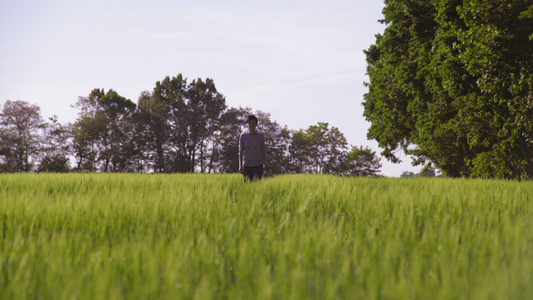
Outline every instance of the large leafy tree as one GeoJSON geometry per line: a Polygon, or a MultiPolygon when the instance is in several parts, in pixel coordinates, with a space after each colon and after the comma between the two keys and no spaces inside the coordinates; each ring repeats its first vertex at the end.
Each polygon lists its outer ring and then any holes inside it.
{"type": "Polygon", "coordinates": [[[74,138],[73,147],[77,163],[76,169],[80,170],[93,171],[99,170],[103,172],[124,172],[136,170],[134,159],[135,155],[132,132],[133,127],[132,116],[136,107],[135,103],[121,96],[113,90],[106,92],[102,89],[95,89],[86,97],[80,97],[76,105],[80,110],[78,118],[73,125],[73,134],[74,138]]]}
{"type": "MultiPolygon", "coordinates": [[[[252,109],[247,107],[245,108],[240,107],[238,108],[231,107],[224,112],[220,120],[220,126],[213,136],[213,145],[212,158],[210,162],[211,168],[214,171],[232,173],[238,172],[238,157],[239,137],[246,129],[246,116],[252,114],[252,109]]],[[[262,124],[261,120],[258,124],[262,124]]]]}
{"type": "Polygon", "coordinates": [[[309,173],[342,174],[346,172],[346,164],[345,166],[347,143],[346,139],[339,129],[335,127],[330,128],[328,123],[319,122],[317,125],[312,125],[307,129],[294,132],[292,136],[292,142],[289,148],[290,161],[291,165],[291,171],[298,173],[302,172],[309,173]]]}
{"type": "Polygon", "coordinates": [[[291,143],[289,147],[289,171],[292,173],[309,173],[313,171],[311,165],[312,157],[311,148],[310,146],[311,142],[306,133],[304,129],[300,129],[300,130],[292,132],[291,139],[291,143]]]}
{"type": "Polygon", "coordinates": [[[206,161],[213,146],[210,138],[218,129],[220,118],[226,106],[224,96],[217,91],[213,80],[209,78],[205,80],[197,79],[188,84],[186,79],[181,74],[172,78],[168,77],[157,83],[152,93],[144,93],[139,100],[139,115],[138,119],[145,130],[142,143],[147,146],[147,157],[151,158],[155,172],[194,172],[197,167],[204,172],[207,167],[206,161]]]}
{"type": "Polygon", "coordinates": [[[225,98],[222,94],[218,93],[213,80],[208,78],[205,81],[201,79],[194,80],[188,85],[187,96],[187,112],[185,117],[188,128],[188,134],[186,146],[188,161],[190,161],[190,167],[187,171],[193,172],[197,166],[201,172],[205,172],[207,167],[206,163],[211,155],[214,145],[211,136],[220,128],[220,119],[226,107],[225,98]]]}
{"type": "Polygon", "coordinates": [[[376,152],[367,147],[363,148],[363,146],[357,147],[353,146],[349,152],[347,156],[347,166],[348,174],[352,176],[374,176],[378,174],[382,165],[380,163],[380,158],[376,154],[376,152]]]}
{"type": "Polygon", "coordinates": [[[259,123],[256,129],[265,134],[265,146],[267,150],[267,158],[266,167],[268,174],[273,175],[286,173],[290,172],[288,152],[291,141],[291,132],[287,126],[282,126],[276,121],[271,119],[270,113],[264,112],[259,110],[254,114],[257,116],[259,123]]]}
{"type": "Polygon", "coordinates": [[[378,35],[375,44],[366,51],[370,81],[369,91],[365,96],[365,117],[372,123],[367,136],[376,140],[384,150],[382,154],[390,160],[398,162],[395,151],[402,149],[417,158],[416,163],[432,163],[448,176],[471,176],[521,178],[533,176],[533,107],[532,103],[533,93],[533,6],[525,1],[508,0],[504,1],[414,0],[386,0],[383,21],[387,26],[383,35],[378,35]]]}
{"type": "Polygon", "coordinates": [[[50,117],[48,122],[44,124],[43,133],[40,143],[39,151],[40,161],[37,171],[42,172],[68,172],[70,169],[70,161],[69,157],[72,149],[72,145],[71,124],[64,125],[58,122],[57,116],[50,117]]]}
{"type": "Polygon", "coordinates": [[[136,137],[136,142],[142,150],[142,156],[146,164],[147,169],[151,169],[155,172],[170,172],[171,170],[169,162],[171,159],[170,147],[169,142],[170,136],[169,132],[170,128],[167,122],[168,109],[169,105],[166,103],[153,98],[151,92],[143,92],[138,100],[138,109],[134,116],[136,137]]]}
{"type": "Polygon", "coordinates": [[[21,100],[13,101],[7,100],[0,115],[0,171],[5,172],[25,172],[32,171],[36,162],[40,143],[40,132],[43,127],[43,122],[40,113],[40,107],[21,100]]]}
{"type": "Polygon", "coordinates": [[[219,129],[214,136],[214,153],[215,155],[212,160],[218,166],[214,169],[223,172],[238,172],[238,148],[239,138],[242,133],[246,131],[246,124],[247,116],[253,114],[258,118],[258,124],[257,131],[265,134],[265,146],[267,150],[267,158],[266,167],[268,174],[272,175],[285,173],[289,171],[288,154],[288,147],[290,143],[290,133],[289,128],[271,120],[271,114],[258,110],[254,112],[248,107],[244,108],[240,107],[238,108],[230,108],[222,115],[219,129]]]}

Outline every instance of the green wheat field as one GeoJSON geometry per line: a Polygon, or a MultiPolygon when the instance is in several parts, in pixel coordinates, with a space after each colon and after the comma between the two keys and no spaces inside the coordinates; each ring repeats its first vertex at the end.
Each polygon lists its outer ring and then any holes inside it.
{"type": "Polygon", "coordinates": [[[174,175],[120,174],[0,174],[0,299],[531,299],[533,292],[533,182],[453,179],[346,178],[320,175],[287,175],[268,178],[258,183],[244,184],[240,175],[178,174],[174,175]]]}

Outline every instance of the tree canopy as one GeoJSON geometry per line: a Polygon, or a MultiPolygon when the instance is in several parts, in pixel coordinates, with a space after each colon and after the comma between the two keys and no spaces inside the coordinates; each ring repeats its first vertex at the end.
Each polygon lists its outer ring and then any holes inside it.
{"type": "Polygon", "coordinates": [[[376,36],[376,43],[366,51],[369,92],[364,97],[364,115],[371,124],[367,137],[376,140],[384,150],[382,154],[391,161],[398,162],[395,151],[402,150],[416,158],[415,163],[433,165],[449,176],[512,178],[533,178],[533,6],[529,1],[513,0],[485,1],[439,0],[385,0],[383,23],[387,26],[384,33],[376,36]]]}
{"type": "Polygon", "coordinates": [[[7,100],[0,115],[0,156],[4,158],[0,165],[0,170],[5,172],[26,171],[31,171],[35,164],[34,158],[38,151],[37,146],[39,143],[39,137],[38,130],[42,127],[43,123],[40,113],[40,108],[36,105],[32,105],[26,102],[18,100],[12,101],[7,100]]]}
{"type": "Polygon", "coordinates": [[[269,113],[249,108],[228,108],[224,96],[218,91],[212,79],[197,79],[190,82],[179,73],[176,77],[166,77],[155,84],[153,91],[142,92],[136,104],[113,90],[94,89],[85,97],[80,97],[75,105],[79,110],[77,120],[72,124],[61,125],[54,116],[47,123],[41,120],[39,107],[23,101],[7,101],[0,117],[0,172],[36,171],[41,172],[152,172],[160,173],[193,172],[238,172],[238,143],[240,135],[245,129],[248,115],[253,114],[259,119],[258,131],[264,132],[267,150],[267,170],[270,175],[289,173],[316,173],[352,176],[373,176],[379,172],[379,157],[369,150],[363,155],[348,153],[346,139],[339,129],[321,122],[306,129],[292,130],[272,120],[269,113]],[[370,171],[360,172],[361,165],[367,166],[370,171]]]}

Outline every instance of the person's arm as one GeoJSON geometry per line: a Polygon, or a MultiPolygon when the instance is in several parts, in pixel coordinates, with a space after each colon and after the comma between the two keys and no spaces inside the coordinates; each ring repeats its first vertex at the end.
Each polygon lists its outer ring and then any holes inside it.
{"type": "Polygon", "coordinates": [[[244,157],[244,143],[242,139],[242,134],[239,139],[239,148],[238,153],[239,171],[241,174],[243,171],[243,167],[242,169],[244,157]]]}
{"type": "Polygon", "coordinates": [[[244,159],[243,154],[242,156],[239,152],[239,172],[242,173],[243,171],[243,161],[244,159]]]}
{"type": "Polygon", "coordinates": [[[263,175],[267,174],[266,173],[266,148],[264,139],[264,135],[263,133],[263,137],[261,141],[261,152],[263,160],[263,175]]]}

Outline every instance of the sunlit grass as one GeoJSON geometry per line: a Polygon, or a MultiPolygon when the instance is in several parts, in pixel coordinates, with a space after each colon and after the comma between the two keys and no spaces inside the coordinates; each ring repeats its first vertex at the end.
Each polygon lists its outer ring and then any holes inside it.
{"type": "Polygon", "coordinates": [[[303,175],[289,175],[266,179],[259,183],[243,184],[239,175],[41,174],[0,174],[0,299],[309,299],[525,299],[533,294],[533,183],[481,180],[423,179],[374,179],[303,175]]]}

